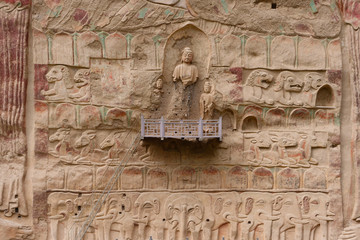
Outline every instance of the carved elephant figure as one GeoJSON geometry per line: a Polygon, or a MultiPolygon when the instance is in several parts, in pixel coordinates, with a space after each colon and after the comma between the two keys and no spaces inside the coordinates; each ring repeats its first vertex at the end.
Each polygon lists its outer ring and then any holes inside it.
{"type": "Polygon", "coordinates": [[[329,210],[330,206],[327,195],[316,193],[311,194],[303,194],[301,195],[299,204],[300,206],[303,219],[308,221],[308,223],[304,225],[304,233],[303,240],[328,240],[328,222],[335,220],[331,217],[335,216],[335,214],[329,210]],[[315,230],[319,227],[320,237],[321,238],[315,237],[315,230]]]}
{"type": "Polygon", "coordinates": [[[48,203],[50,207],[49,217],[50,221],[50,240],[59,240],[59,225],[62,221],[64,224],[64,233],[63,231],[64,240],[73,240],[77,234],[76,230],[73,226],[73,219],[72,217],[76,211],[75,203],[74,200],[77,196],[77,194],[57,193],[52,193],[48,198],[48,203]]]}
{"type": "Polygon", "coordinates": [[[259,225],[263,225],[264,231],[264,240],[268,240],[272,239],[271,235],[273,224],[273,222],[279,219],[279,217],[273,215],[272,208],[272,199],[271,194],[263,193],[252,193],[246,192],[248,193],[242,193],[241,197],[243,202],[243,206],[240,213],[246,217],[241,224],[241,240],[250,240],[254,239],[255,230],[259,225]]]}
{"type": "Polygon", "coordinates": [[[303,240],[303,228],[304,224],[308,224],[310,222],[302,218],[296,194],[279,194],[274,197],[272,207],[273,205],[273,215],[279,216],[279,219],[273,222],[272,231],[272,239],[275,240],[283,239],[283,236],[288,229],[295,228],[295,235],[294,240],[303,240]]]}
{"type": "Polygon", "coordinates": [[[111,229],[115,229],[119,231],[119,239],[129,240],[133,240],[133,231],[135,223],[131,211],[132,204],[130,198],[124,194],[113,194],[109,196],[109,197],[104,207],[103,211],[98,214],[96,218],[97,232],[99,239],[110,240],[110,235],[111,229]]]}
{"type": "Polygon", "coordinates": [[[153,237],[158,240],[164,240],[164,231],[166,226],[166,221],[163,210],[161,215],[160,212],[160,202],[159,198],[162,199],[161,196],[163,194],[156,194],[156,198],[153,193],[144,193],[139,196],[135,202],[135,208],[137,213],[134,217],[134,221],[138,226],[138,239],[141,240],[149,239],[145,237],[146,227],[150,227],[150,232],[153,237]]]}
{"type": "MultiPolygon", "coordinates": [[[[244,221],[247,215],[239,214],[239,210],[242,204],[242,202],[237,193],[227,193],[225,194],[219,194],[213,195],[213,210],[215,219],[214,220],[214,224],[213,229],[218,229],[221,225],[229,223],[230,227],[228,239],[235,240],[238,234],[238,224],[244,221]]],[[[206,218],[211,219],[212,218],[206,218]]]]}
{"type": "Polygon", "coordinates": [[[179,239],[186,239],[188,232],[190,232],[191,240],[195,240],[199,239],[199,233],[201,229],[201,224],[203,219],[204,213],[204,207],[201,201],[193,195],[189,194],[174,194],[169,196],[165,204],[165,215],[166,219],[170,225],[169,230],[169,240],[175,240],[176,231],[179,231],[179,239]]]}

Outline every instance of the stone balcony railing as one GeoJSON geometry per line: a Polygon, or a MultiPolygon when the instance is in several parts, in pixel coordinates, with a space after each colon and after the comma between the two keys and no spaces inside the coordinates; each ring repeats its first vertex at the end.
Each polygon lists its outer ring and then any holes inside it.
{"type": "Polygon", "coordinates": [[[161,140],[166,138],[189,139],[199,139],[200,141],[204,139],[215,138],[219,138],[220,142],[222,139],[222,120],[221,116],[218,120],[201,120],[203,119],[195,120],[166,120],[162,117],[159,119],[145,119],[141,115],[141,139],[148,138],[161,138],[161,140]]]}

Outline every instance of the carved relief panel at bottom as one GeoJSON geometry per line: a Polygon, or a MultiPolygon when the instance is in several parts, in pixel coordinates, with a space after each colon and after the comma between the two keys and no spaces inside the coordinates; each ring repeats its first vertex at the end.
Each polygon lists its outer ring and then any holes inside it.
{"type": "MultiPolygon", "coordinates": [[[[201,192],[183,193],[149,192],[145,193],[117,192],[109,195],[85,235],[85,239],[109,240],[122,239],[170,239],[213,240],[217,239],[244,240],[294,240],[305,240],[330,239],[331,229],[329,225],[338,220],[331,206],[329,196],[323,193],[313,193],[309,192],[295,193],[230,192],[216,193],[205,193],[201,192]]],[[[74,240],[83,226],[95,204],[95,199],[101,195],[62,193],[58,192],[50,194],[48,198],[49,210],[49,235],[51,240],[74,240]]]]}

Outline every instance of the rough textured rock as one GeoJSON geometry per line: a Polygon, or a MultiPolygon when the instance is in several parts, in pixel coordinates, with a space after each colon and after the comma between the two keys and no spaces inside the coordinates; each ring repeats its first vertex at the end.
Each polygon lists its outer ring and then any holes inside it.
{"type": "Polygon", "coordinates": [[[359,103],[359,18],[360,2],[356,0],[312,0],[306,1],[284,0],[130,0],[126,1],[52,0],[0,1],[0,147],[0,238],[5,240],[22,239],[55,240],[175,239],[208,240],[319,240],[358,239],[360,235],[360,168],[358,148],[359,103]]]}

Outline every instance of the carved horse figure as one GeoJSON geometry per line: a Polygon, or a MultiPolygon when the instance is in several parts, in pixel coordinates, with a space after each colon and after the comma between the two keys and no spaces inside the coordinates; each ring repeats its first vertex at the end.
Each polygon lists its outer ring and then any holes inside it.
{"type": "Polygon", "coordinates": [[[76,140],[75,145],[76,148],[81,148],[81,153],[73,159],[77,162],[81,162],[86,161],[89,157],[95,153],[96,145],[95,136],[96,138],[96,131],[94,130],[85,130],[80,137],[76,140]]]}
{"type": "Polygon", "coordinates": [[[49,142],[58,142],[54,148],[54,150],[49,151],[49,155],[50,154],[56,157],[65,156],[66,156],[68,152],[72,150],[72,148],[70,142],[70,128],[60,128],[53,134],[49,137],[49,142]]]}
{"type": "Polygon", "coordinates": [[[102,141],[99,148],[104,149],[109,148],[107,157],[103,158],[102,160],[112,161],[113,159],[117,160],[120,158],[121,154],[127,151],[127,149],[124,145],[125,141],[125,132],[121,131],[117,131],[111,134],[102,141]]]}

